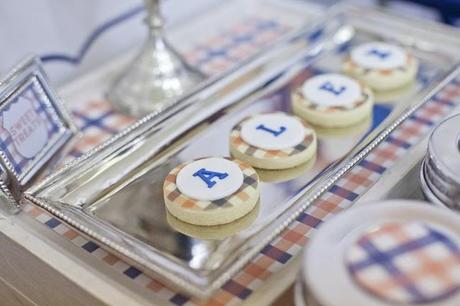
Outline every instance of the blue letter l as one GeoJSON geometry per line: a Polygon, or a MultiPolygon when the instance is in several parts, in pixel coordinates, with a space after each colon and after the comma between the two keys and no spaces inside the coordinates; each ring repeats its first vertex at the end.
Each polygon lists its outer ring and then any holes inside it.
{"type": "Polygon", "coordinates": [[[268,132],[272,134],[276,137],[280,135],[281,134],[286,131],[286,127],[282,126],[280,127],[278,131],[273,130],[269,128],[265,127],[265,125],[261,124],[255,128],[258,130],[264,130],[262,131],[268,132]]]}

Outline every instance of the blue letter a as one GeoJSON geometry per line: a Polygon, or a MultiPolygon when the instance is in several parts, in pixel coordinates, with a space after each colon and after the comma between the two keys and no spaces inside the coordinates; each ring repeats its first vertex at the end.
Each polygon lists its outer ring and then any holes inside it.
{"type": "Polygon", "coordinates": [[[342,92],[346,90],[346,87],[344,86],[340,86],[339,88],[335,88],[334,85],[330,82],[328,81],[324,83],[320,86],[321,91],[322,90],[328,91],[336,96],[340,95],[342,92]]]}
{"type": "Polygon", "coordinates": [[[226,178],[228,175],[228,173],[221,173],[217,172],[209,171],[204,168],[201,168],[201,169],[194,173],[193,176],[196,177],[198,176],[201,179],[207,184],[208,188],[212,188],[216,183],[212,178],[216,177],[221,180],[226,178]]]}

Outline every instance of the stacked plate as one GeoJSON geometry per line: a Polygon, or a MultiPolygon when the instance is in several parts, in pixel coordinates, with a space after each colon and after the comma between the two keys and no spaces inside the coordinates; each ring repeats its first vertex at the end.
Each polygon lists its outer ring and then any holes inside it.
{"type": "Polygon", "coordinates": [[[429,141],[428,152],[421,169],[421,183],[423,191],[428,200],[434,203],[446,206],[450,208],[460,210],[460,113],[441,122],[434,130],[429,141]]]}

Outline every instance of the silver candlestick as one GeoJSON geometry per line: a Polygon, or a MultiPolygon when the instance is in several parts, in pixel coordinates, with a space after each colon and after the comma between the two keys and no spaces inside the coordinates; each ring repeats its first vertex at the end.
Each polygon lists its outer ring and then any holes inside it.
{"type": "Polygon", "coordinates": [[[167,41],[164,35],[163,26],[164,22],[160,12],[159,0],[145,0],[145,5],[148,15],[145,20],[149,30],[147,39],[139,54],[135,58],[133,62],[122,72],[109,89],[107,96],[109,100],[115,108],[122,112],[135,116],[141,116],[154,111],[161,111],[173,97],[181,96],[188,89],[202,80],[204,76],[201,73],[189,66],[167,41]]]}

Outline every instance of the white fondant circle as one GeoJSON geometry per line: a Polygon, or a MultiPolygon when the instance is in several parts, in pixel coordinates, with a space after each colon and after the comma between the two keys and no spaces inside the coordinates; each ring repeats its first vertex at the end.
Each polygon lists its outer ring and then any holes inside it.
{"type": "Polygon", "coordinates": [[[181,193],[189,197],[197,200],[212,201],[224,198],[235,193],[242,186],[244,178],[241,168],[234,162],[223,158],[213,157],[198,160],[190,163],[180,170],[176,178],[176,183],[177,187],[181,193]],[[206,182],[198,176],[194,176],[195,173],[201,169],[205,169],[209,171],[221,173],[225,173],[228,175],[224,179],[220,179],[217,177],[211,178],[216,184],[210,188],[209,188],[206,182]]]}
{"type": "Polygon", "coordinates": [[[297,118],[283,113],[275,113],[271,114],[263,114],[255,116],[242,124],[241,133],[241,138],[247,143],[258,148],[266,150],[281,150],[294,147],[302,142],[306,135],[305,127],[297,118]],[[267,129],[277,132],[281,131],[282,127],[284,131],[277,135],[266,130],[267,129]],[[265,129],[257,128],[261,126],[265,127],[265,129]]]}
{"type": "Polygon", "coordinates": [[[360,84],[355,80],[342,74],[322,74],[309,79],[302,85],[302,92],[305,98],[315,104],[320,106],[331,107],[350,106],[358,100],[359,100],[362,94],[360,84]],[[335,94],[329,90],[325,90],[324,86],[328,84],[336,91],[340,91],[340,94],[335,94]]]}
{"type": "Polygon", "coordinates": [[[407,54],[405,50],[398,46],[380,42],[371,42],[359,46],[353,49],[351,53],[351,57],[352,61],[362,67],[370,69],[394,69],[398,67],[404,66],[406,62],[407,54]],[[388,53],[387,57],[381,57],[376,55],[372,53],[372,49],[382,53],[388,53]]]}

